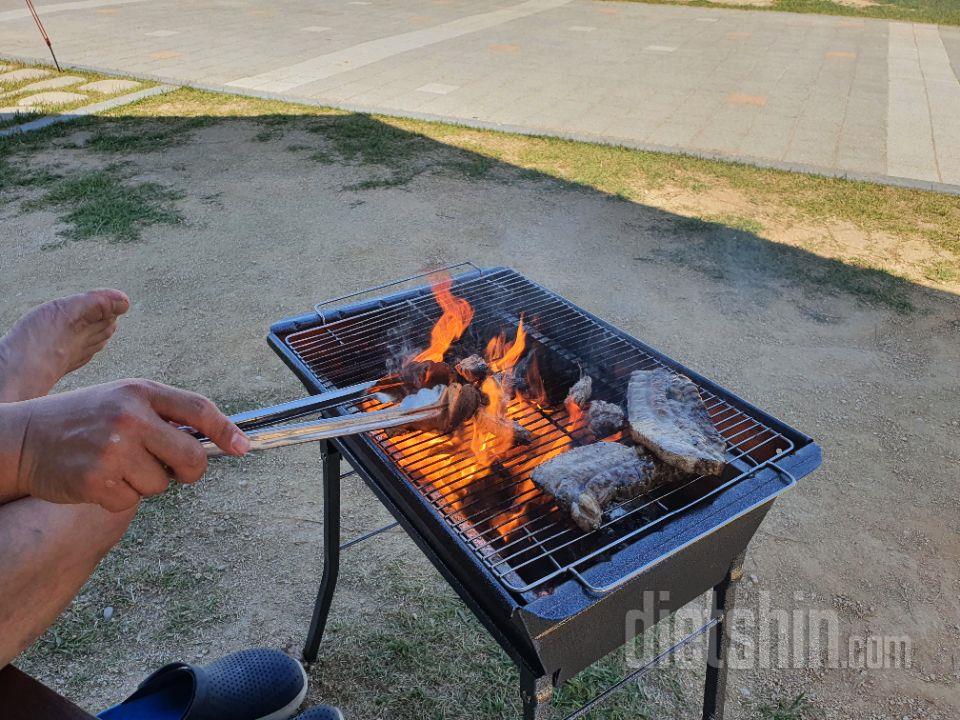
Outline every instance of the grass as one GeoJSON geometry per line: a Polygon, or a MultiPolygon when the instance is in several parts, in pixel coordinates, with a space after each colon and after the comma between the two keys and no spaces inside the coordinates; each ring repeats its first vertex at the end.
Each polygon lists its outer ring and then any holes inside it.
{"type": "Polygon", "coordinates": [[[960,5],[954,0],[875,0],[875,4],[862,6],[847,5],[833,0],[772,0],[772,4],[765,6],[739,4],[734,0],[730,2],[713,2],[709,0],[628,0],[653,4],[665,4],[723,8],[734,8],[754,10],[768,10],[801,13],[809,13],[908,21],[948,25],[960,25],[960,5]]]}
{"type": "Polygon", "coordinates": [[[48,186],[57,180],[57,175],[43,168],[25,168],[0,155],[0,199],[6,193],[10,193],[18,190],[48,186]]]}
{"type": "Polygon", "coordinates": [[[762,702],[755,705],[755,712],[758,720],[806,720],[810,715],[812,709],[804,694],[802,693],[789,700],[780,699],[774,702],[762,702]]]}
{"type": "MultiPolygon", "coordinates": [[[[280,102],[184,89],[108,112],[108,118],[89,118],[74,126],[92,131],[76,148],[131,160],[188,141],[194,129],[233,118],[248,118],[259,127],[250,136],[251,141],[276,141],[297,133],[281,145],[298,160],[352,165],[367,174],[344,188],[356,192],[382,191],[407,185],[424,174],[449,174],[470,180],[575,184],[623,201],[654,205],[680,217],[674,226],[688,238],[661,249],[653,260],[684,262],[720,279],[731,266],[731,250],[759,257],[770,266],[766,274],[752,272],[758,280],[804,286],[815,292],[851,295],[863,301],[904,312],[910,309],[910,283],[950,286],[960,282],[960,199],[954,196],[759,168],[745,165],[548,138],[475,130],[448,124],[356,114],[280,102]],[[886,255],[831,247],[830,226],[849,226],[866,235],[887,238],[886,255]],[[915,267],[902,264],[900,242],[920,243],[928,257],[915,267]],[[796,226],[808,228],[808,238],[785,237],[796,226]],[[810,264],[805,252],[836,262],[810,264]],[[683,197],[682,201],[658,199],[660,195],[683,197]]],[[[27,156],[67,132],[62,128],[0,141],[0,194],[10,198],[18,192],[48,192],[38,203],[58,206],[74,237],[106,236],[116,240],[133,239],[145,224],[177,222],[171,203],[179,194],[152,184],[121,183],[114,171],[58,181],[50,172],[14,158],[27,156]]]]}
{"type": "MultiPolygon", "coordinates": [[[[315,691],[320,697],[333,698],[352,707],[357,716],[449,720],[495,720],[519,717],[519,677],[515,667],[470,612],[437,575],[424,576],[422,569],[412,572],[408,564],[393,560],[376,567],[368,565],[355,571],[345,569],[341,581],[361,593],[379,598],[382,603],[377,623],[357,623],[334,615],[325,652],[320,655],[314,674],[315,691]]],[[[655,672],[648,682],[627,688],[613,696],[594,716],[612,720],[638,720],[660,716],[656,713],[687,706],[682,684],[671,681],[677,670],[669,667],[655,672]]],[[[556,693],[553,701],[556,717],[561,717],[582,705],[628,673],[622,652],[616,653],[578,675],[556,693]]]]}
{"type": "Polygon", "coordinates": [[[150,182],[129,183],[125,181],[116,165],[105,169],[80,173],[54,180],[45,194],[25,205],[26,209],[52,207],[60,211],[60,220],[70,225],[63,234],[66,238],[79,240],[102,236],[120,242],[138,240],[143,227],[152,224],[175,224],[182,219],[172,204],[183,195],[158,183],[150,182]]]}
{"type": "Polygon", "coordinates": [[[756,221],[736,216],[723,215],[710,218],[686,218],[679,224],[688,234],[691,240],[662,247],[652,255],[634,258],[643,262],[670,262],[692,268],[715,280],[740,284],[748,282],[766,289],[772,297],[784,287],[796,287],[802,291],[819,294],[852,296],[868,304],[884,307],[899,313],[908,313],[914,309],[909,280],[860,258],[841,263],[811,264],[806,253],[792,248],[779,248],[758,235],[763,227],[756,221]]]}
{"type": "Polygon", "coordinates": [[[120,118],[103,127],[103,120],[84,119],[76,126],[80,128],[88,127],[92,128],[92,134],[79,147],[96,152],[123,155],[133,155],[142,153],[157,152],[186,142],[192,138],[191,131],[212,124],[209,118],[194,117],[145,127],[142,121],[130,122],[120,118]]]}

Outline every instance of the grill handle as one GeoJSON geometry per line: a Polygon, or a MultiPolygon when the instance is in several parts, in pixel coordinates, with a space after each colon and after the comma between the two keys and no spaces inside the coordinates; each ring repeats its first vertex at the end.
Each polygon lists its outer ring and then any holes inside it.
{"type": "Polygon", "coordinates": [[[479,272],[481,268],[469,261],[464,261],[413,275],[359,291],[328,299],[318,303],[313,307],[323,323],[327,323],[322,308],[329,305],[351,299],[364,294],[376,292],[415,280],[424,278],[439,272],[451,272],[458,268],[469,267],[479,272]]]}

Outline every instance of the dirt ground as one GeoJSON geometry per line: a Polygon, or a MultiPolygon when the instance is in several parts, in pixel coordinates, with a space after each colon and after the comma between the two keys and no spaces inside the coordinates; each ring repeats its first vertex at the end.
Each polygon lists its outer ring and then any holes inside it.
{"type": "MultiPolygon", "coordinates": [[[[766,591],[778,608],[836,610],[844,650],[849,636],[908,635],[914,657],[910,669],[776,669],[731,671],[730,700],[734,717],[924,718],[945,720],[960,716],[960,301],[951,293],[917,285],[907,287],[912,312],[784,276],[783,267],[828,271],[836,261],[719,224],[708,229],[712,251],[704,252],[704,232],[651,193],[650,204],[637,203],[498,163],[479,176],[443,165],[393,185],[363,186],[375,172],[364,163],[309,160],[304,153],[325,152],[323,139],[293,123],[276,132],[255,120],[222,120],[191,130],[188,139],[159,151],[121,155],[129,178],[177,188],[182,223],[148,226],[138,241],[55,240],[65,226],[54,208],[27,209],[22,199],[0,205],[0,325],[6,326],[36,302],[86,288],[108,285],[126,290],[134,304],[107,352],[63,383],[64,390],[128,375],[148,377],[206,393],[231,412],[297,397],[303,390],[263,341],[271,322],[308,310],[317,301],[459,260],[511,266],[719,382],[813,436],[824,447],[825,465],[777,502],[750,548],[740,606],[755,608],[766,591]],[[804,692],[806,709],[777,716],[765,701],[789,700],[804,692]]],[[[127,539],[105,563],[57,629],[21,660],[23,665],[92,710],[118,700],[159,663],[176,658],[195,663],[252,644],[299,649],[320,572],[320,507],[317,450],[308,446],[215,463],[206,481],[147,503],[127,539]]],[[[311,699],[340,703],[350,718],[505,718],[517,715],[510,665],[407,538],[396,531],[348,551],[311,699]]],[[[596,712],[594,717],[697,717],[700,673],[667,669],[635,689],[645,703],[596,712]]],[[[70,169],[107,167],[119,157],[82,148],[88,131],[66,134],[31,155],[30,162],[70,169]]],[[[345,538],[385,522],[389,516],[355,477],[345,481],[345,538]]],[[[698,207],[697,193],[690,192],[672,204],[698,207]]]]}

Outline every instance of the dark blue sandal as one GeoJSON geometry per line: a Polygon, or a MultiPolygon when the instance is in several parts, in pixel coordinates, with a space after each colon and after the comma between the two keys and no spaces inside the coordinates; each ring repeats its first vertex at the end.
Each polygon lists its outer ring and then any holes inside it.
{"type": "Polygon", "coordinates": [[[339,709],[328,705],[323,705],[312,708],[298,716],[293,720],[344,720],[344,717],[339,709]]]}
{"type": "Polygon", "coordinates": [[[302,667],[296,660],[279,651],[267,649],[250,649],[231,654],[206,666],[195,666],[182,663],[172,663],[161,668],[144,680],[129,698],[98,715],[101,720],[289,720],[302,702],[307,692],[307,677],[302,667]]]}

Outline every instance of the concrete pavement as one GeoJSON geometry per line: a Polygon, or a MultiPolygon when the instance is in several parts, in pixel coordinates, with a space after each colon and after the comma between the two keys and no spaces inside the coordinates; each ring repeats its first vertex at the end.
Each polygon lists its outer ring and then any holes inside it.
{"type": "MultiPolygon", "coordinates": [[[[574,0],[297,0],[267,5],[250,0],[224,0],[204,4],[175,0],[82,0],[37,5],[62,62],[236,92],[279,96],[329,105],[716,156],[775,166],[960,190],[960,30],[926,25],[836,17],[574,0]]],[[[26,10],[15,0],[0,0],[0,53],[44,60],[46,50],[26,10]]]]}

